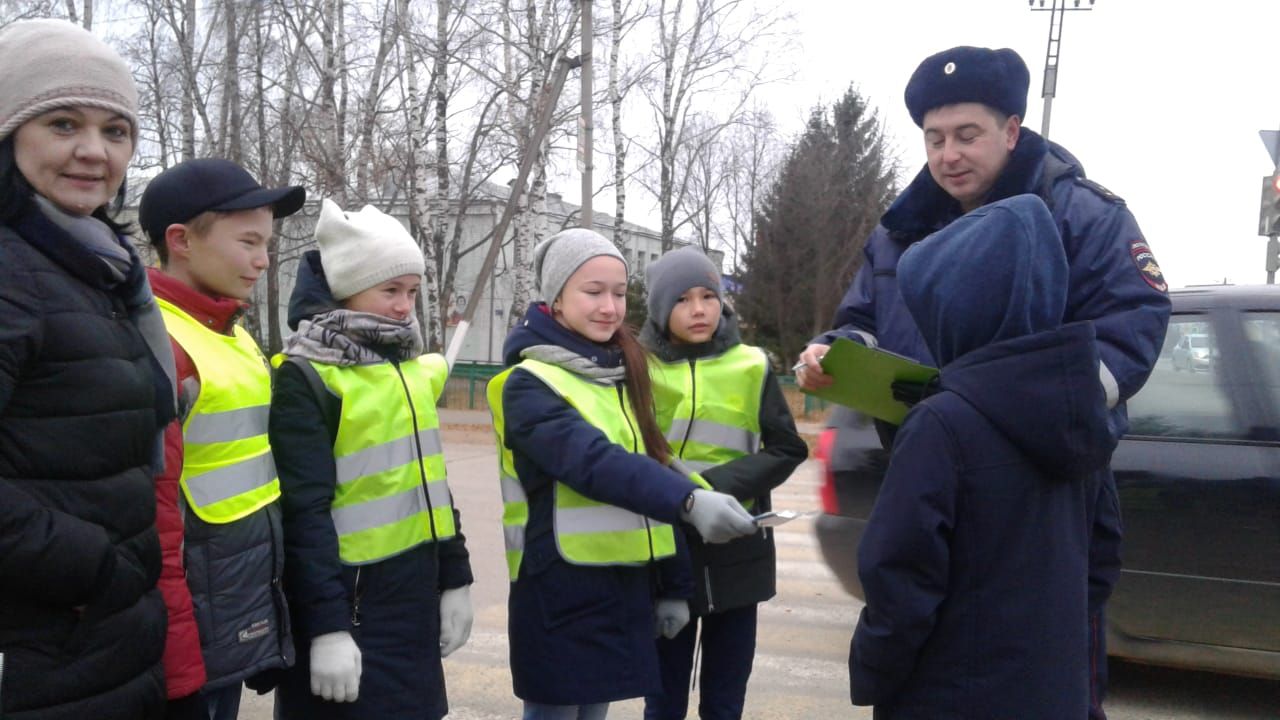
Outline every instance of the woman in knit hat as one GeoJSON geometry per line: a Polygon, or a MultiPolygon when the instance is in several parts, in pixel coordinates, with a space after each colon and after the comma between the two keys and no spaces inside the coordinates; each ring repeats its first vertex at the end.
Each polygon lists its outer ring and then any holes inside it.
{"type": "Polygon", "coordinates": [[[166,610],[156,586],[162,560],[156,531],[153,474],[163,468],[161,430],[174,417],[173,360],[165,328],[140,259],[108,211],[118,206],[137,135],[136,91],[128,68],[119,56],[89,32],[60,19],[16,22],[0,30],[0,307],[0,583],[0,716],[19,719],[158,718],[164,711],[163,654],[166,610]]]}
{"type": "Polygon", "coordinates": [[[757,531],[750,517],[732,496],[700,488],[683,473],[668,467],[672,455],[656,421],[644,352],[624,324],[628,266],[614,245],[592,230],[576,228],[558,233],[535,247],[535,268],[541,301],[533,304],[505,342],[504,361],[510,368],[489,384],[488,395],[500,448],[505,537],[510,575],[509,626],[511,665],[515,694],[524,701],[524,720],[594,720],[605,717],[609,702],[657,693],[661,688],[654,635],[674,636],[688,620],[688,600],[693,590],[675,524],[686,520],[709,542],[723,542],[757,531]]]}
{"type": "MultiPolygon", "coordinates": [[[[655,356],[650,362],[657,412],[673,454],[694,471],[703,485],[733,495],[754,514],[771,511],[770,491],[782,483],[807,456],[807,446],[797,433],[789,408],[762,349],[742,344],[733,307],[723,302],[719,270],[699,249],[687,247],[670,251],[646,268],[648,316],[639,340],[655,356]]],[[[657,639],[664,689],[646,698],[645,717],[650,720],[682,720],[687,714],[691,673],[700,632],[701,656],[699,717],[705,720],[741,719],[756,646],[757,605],[776,594],[775,548],[771,528],[765,529],[723,545],[708,545],[693,533],[686,533],[696,591],[691,607],[693,619],[676,637],[657,639]]]]}
{"type": "Polygon", "coordinates": [[[421,251],[399,221],[370,206],[348,213],[326,199],[314,233],[319,249],[303,255],[290,305],[289,324],[296,332],[288,341],[275,379],[268,434],[281,485],[285,538],[285,585],[297,648],[298,665],[286,672],[276,692],[276,718],[384,718],[438,720],[448,712],[441,659],[466,642],[473,621],[468,591],[472,576],[459,516],[448,487],[435,408],[449,372],[442,355],[426,354],[414,307],[425,267],[421,251]]]}

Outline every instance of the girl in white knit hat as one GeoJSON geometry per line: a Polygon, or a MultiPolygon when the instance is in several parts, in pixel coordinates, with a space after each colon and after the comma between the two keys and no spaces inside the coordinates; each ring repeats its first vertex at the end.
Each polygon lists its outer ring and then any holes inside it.
{"type": "Polygon", "coordinates": [[[441,659],[465,643],[473,620],[468,590],[472,577],[459,517],[447,484],[436,406],[449,372],[442,355],[426,353],[414,309],[425,266],[421,251],[399,221],[370,206],[349,213],[325,199],[314,235],[320,249],[303,256],[290,304],[289,325],[297,331],[288,341],[276,375],[270,418],[270,438],[281,484],[286,554],[286,587],[298,650],[298,665],[286,674],[276,692],[277,718],[408,718],[438,720],[448,712],[441,659]]]}

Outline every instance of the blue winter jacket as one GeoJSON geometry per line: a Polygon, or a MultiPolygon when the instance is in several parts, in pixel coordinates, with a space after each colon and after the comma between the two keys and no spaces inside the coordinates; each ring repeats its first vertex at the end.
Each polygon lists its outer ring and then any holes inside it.
{"type": "MultiPolygon", "coordinates": [[[[988,203],[1030,192],[1043,198],[1056,221],[1070,270],[1063,322],[1091,320],[1095,328],[1100,359],[1099,379],[1106,391],[1109,431],[1114,443],[1128,428],[1124,402],[1141,388],[1153,368],[1165,335],[1170,311],[1167,285],[1136,222],[1122,200],[1084,176],[1082,165],[1067,151],[1024,127],[1007,166],[988,195],[988,203]]],[[[928,363],[936,363],[901,298],[897,282],[898,259],[911,244],[946,226],[964,213],[959,206],[933,179],[926,166],[886,212],[864,247],[865,260],[837,311],[833,330],[810,341],[830,344],[837,337],[849,337],[928,363]]],[[[1106,678],[1103,607],[1119,577],[1122,528],[1118,495],[1108,466],[1099,469],[1099,490],[1090,519],[1094,532],[1090,552],[1090,627],[1096,671],[1091,692],[1095,706],[1099,705],[1106,678]]],[[[1006,387],[1007,381],[995,376],[997,387],[1006,387]]],[[[1090,717],[1104,717],[1096,706],[1090,717]]],[[[892,429],[884,428],[883,436],[892,438],[892,429]]]]}
{"type": "Polygon", "coordinates": [[[1058,232],[1044,203],[1034,195],[1021,195],[976,209],[905,252],[899,265],[903,301],[941,367],[941,390],[910,412],[895,440],[887,474],[859,549],[859,571],[867,601],[849,653],[853,702],[876,705],[877,718],[1084,718],[1089,708],[1088,576],[1091,514],[1101,475],[1113,448],[1098,371],[1099,359],[1092,322],[1059,325],[1067,299],[1069,269],[1058,232]]]}
{"type": "Polygon", "coordinates": [[[1088,715],[1090,678],[1087,583],[1090,535],[1087,521],[1100,474],[1112,448],[1097,373],[1098,356],[1091,322],[984,346],[943,369],[940,391],[912,409],[897,434],[890,465],[858,550],[859,574],[867,601],[854,635],[849,662],[853,703],[876,705],[876,718],[1023,718],[1080,720],[1088,715]]]}
{"type": "MultiPolygon", "coordinates": [[[[510,587],[508,620],[511,666],[515,694],[523,700],[556,705],[592,704],[655,694],[661,690],[655,641],[654,596],[690,598],[694,591],[686,563],[663,562],[646,566],[590,567],[570,564],[559,556],[553,533],[554,483],[558,480],[587,496],[675,525],[684,499],[696,487],[690,480],[644,455],[632,453],[611,442],[539,378],[519,368],[508,378],[502,395],[505,418],[504,444],[512,451],[516,472],[528,497],[529,514],[520,573],[510,587]]],[[[594,344],[557,324],[542,303],[532,305],[521,324],[509,334],[503,350],[507,366],[519,364],[523,349],[535,345],[559,345],[608,368],[622,365],[622,354],[615,348],[594,344]]],[[[685,552],[679,531],[675,533],[681,554],[685,552]]]]}

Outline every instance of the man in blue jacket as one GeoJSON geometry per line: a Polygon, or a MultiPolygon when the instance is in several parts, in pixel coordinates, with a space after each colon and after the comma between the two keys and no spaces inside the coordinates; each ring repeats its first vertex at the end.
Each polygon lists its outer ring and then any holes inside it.
{"type": "MultiPolygon", "coordinates": [[[[1025,64],[1014,51],[958,46],[925,59],[911,77],[904,98],[913,120],[923,129],[928,164],[895,201],[865,244],[863,264],[836,313],[834,329],[814,339],[800,356],[803,366],[797,374],[801,388],[815,389],[833,381],[821,371],[820,359],[834,339],[844,337],[932,364],[937,362],[903,303],[897,281],[897,262],[906,248],[977,207],[1019,194],[1037,194],[1047,205],[1060,234],[1068,265],[1067,296],[1063,322],[1090,320],[1094,325],[1100,362],[1098,376],[1108,410],[1108,430],[1114,440],[1128,430],[1124,402],[1143,386],[1155,362],[1166,330],[1170,307],[1165,279],[1133,217],[1121,199],[1085,177],[1079,162],[1065,149],[1020,126],[1030,78],[1025,64]]],[[[1093,529],[1090,547],[1089,590],[1091,648],[1096,669],[1090,686],[1091,718],[1105,717],[1100,707],[1106,678],[1104,606],[1119,575],[1120,515],[1114,480],[1104,467],[1097,501],[1089,519],[1093,529]]],[[[882,437],[890,441],[893,429],[882,426],[882,437]]]]}

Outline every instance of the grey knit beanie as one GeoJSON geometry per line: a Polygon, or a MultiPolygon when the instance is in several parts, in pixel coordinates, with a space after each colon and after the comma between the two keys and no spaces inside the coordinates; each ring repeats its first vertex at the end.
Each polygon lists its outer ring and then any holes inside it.
{"type": "Polygon", "coordinates": [[[425,271],[425,261],[420,248],[399,220],[367,204],[360,212],[345,212],[329,199],[324,199],[314,235],[319,247],[322,267],[334,299],[343,300],[393,278],[408,274],[422,275],[425,271]]]}
{"type": "Polygon", "coordinates": [[[0,124],[1,141],[30,119],[56,108],[88,106],[118,113],[128,119],[136,143],[138,123],[136,113],[138,95],[129,67],[117,53],[90,32],[68,21],[53,19],[16,21],[0,30],[0,124]]]}
{"type": "Polygon", "coordinates": [[[540,298],[549,305],[558,298],[566,282],[581,265],[595,257],[605,255],[615,257],[626,265],[626,260],[613,244],[597,232],[584,228],[571,228],[562,231],[539,243],[534,249],[534,269],[540,298]]]}
{"type": "Polygon", "coordinates": [[[664,336],[668,333],[670,315],[678,299],[691,288],[704,287],[714,292],[723,301],[719,271],[713,262],[696,247],[687,246],[669,251],[657,260],[648,265],[646,272],[647,307],[650,321],[660,329],[664,336]]]}

